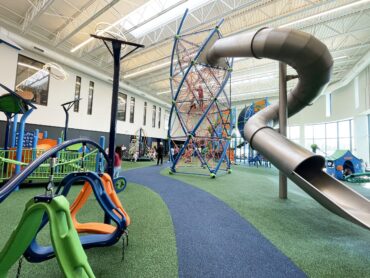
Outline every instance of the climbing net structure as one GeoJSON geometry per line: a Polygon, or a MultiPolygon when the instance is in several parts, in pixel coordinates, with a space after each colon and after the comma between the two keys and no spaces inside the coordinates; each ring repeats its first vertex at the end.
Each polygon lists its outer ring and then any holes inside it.
{"type": "Polygon", "coordinates": [[[222,20],[215,28],[200,31],[193,33],[181,34],[181,30],[184,24],[187,13],[185,13],[180,25],[174,42],[170,75],[172,98],[172,105],[169,124],[168,134],[171,162],[171,172],[183,172],[210,175],[214,178],[218,171],[223,170],[230,172],[230,162],[227,154],[230,142],[231,128],[231,103],[230,94],[226,92],[225,87],[230,77],[232,66],[232,60],[225,59],[222,63],[222,67],[214,67],[206,63],[205,53],[221,35],[219,30],[222,20]]]}

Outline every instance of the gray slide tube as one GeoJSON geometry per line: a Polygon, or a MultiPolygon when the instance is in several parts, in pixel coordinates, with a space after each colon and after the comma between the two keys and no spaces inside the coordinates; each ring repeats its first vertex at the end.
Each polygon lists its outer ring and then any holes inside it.
{"type": "MultiPolygon", "coordinates": [[[[324,157],[317,155],[290,141],[273,129],[278,119],[279,103],[274,103],[250,118],[244,129],[244,136],[249,142],[253,148],[257,150],[280,170],[312,197],[329,210],[346,219],[366,228],[370,229],[370,204],[368,200],[345,185],[324,172],[325,161],[324,157]]],[[[268,58],[286,63],[295,69],[299,77],[298,83],[292,92],[288,93],[288,116],[292,116],[314,101],[321,93],[330,80],[333,63],[333,59],[326,46],[312,35],[297,30],[278,28],[274,29],[264,28],[257,31],[242,33],[217,40],[212,46],[207,49],[206,59],[209,64],[214,65],[222,64],[222,59],[228,57],[241,57],[268,58]]]]}

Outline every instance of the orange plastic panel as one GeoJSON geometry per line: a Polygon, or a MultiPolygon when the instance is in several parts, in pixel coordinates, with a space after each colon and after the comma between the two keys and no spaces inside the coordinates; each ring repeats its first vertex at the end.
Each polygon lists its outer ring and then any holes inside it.
{"type": "MultiPolygon", "coordinates": [[[[76,229],[79,233],[90,233],[105,234],[109,234],[114,232],[116,228],[115,226],[109,224],[93,222],[83,223],[78,222],[76,216],[78,212],[84,205],[88,199],[92,192],[91,186],[86,182],[78,195],[73,203],[70,207],[71,215],[74,225],[76,229]]],[[[104,173],[101,177],[102,182],[106,192],[119,211],[125,216],[127,223],[127,227],[130,223],[130,218],[124,209],[116,193],[111,179],[108,174],[104,173]]],[[[116,215],[120,216],[117,212],[116,215]]]]}

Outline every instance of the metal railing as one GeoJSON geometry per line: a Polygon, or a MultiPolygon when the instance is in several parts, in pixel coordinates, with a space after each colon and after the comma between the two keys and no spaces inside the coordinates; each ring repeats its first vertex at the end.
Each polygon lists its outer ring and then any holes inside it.
{"type": "MultiPolygon", "coordinates": [[[[57,154],[57,162],[54,175],[55,179],[59,180],[63,178],[68,174],[72,172],[81,170],[82,169],[90,171],[95,171],[96,167],[96,160],[97,150],[94,150],[86,154],[82,157],[82,153],[74,151],[62,150],[57,154]]],[[[16,173],[16,165],[20,165],[21,170],[25,168],[27,165],[40,156],[45,153],[45,150],[35,149],[24,149],[22,152],[22,161],[16,161],[16,150],[0,150],[0,183],[3,183],[13,177],[16,173]]],[[[25,180],[28,182],[38,181],[40,182],[48,180],[50,172],[50,158],[42,164],[25,180]]]]}

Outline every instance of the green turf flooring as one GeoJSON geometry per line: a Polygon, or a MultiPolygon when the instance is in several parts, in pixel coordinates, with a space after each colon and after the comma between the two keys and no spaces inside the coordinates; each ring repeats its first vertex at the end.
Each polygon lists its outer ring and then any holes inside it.
{"type": "Polygon", "coordinates": [[[151,166],[156,165],[156,161],[140,161],[136,162],[126,161],[122,161],[121,167],[124,171],[127,170],[138,168],[148,167],[151,166]]]}
{"type": "MultiPolygon", "coordinates": [[[[171,217],[166,206],[158,195],[145,187],[130,183],[124,192],[119,194],[121,200],[130,217],[132,222],[129,228],[129,245],[125,250],[125,261],[121,263],[122,241],[111,247],[97,248],[86,250],[89,261],[96,277],[177,277],[178,269],[175,237],[171,217]]],[[[0,229],[0,248],[2,248],[20,219],[25,202],[35,195],[43,192],[43,188],[27,188],[13,194],[0,205],[0,218],[1,222],[0,229]]],[[[62,277],[56,259],[36,264],[30,264],[24,260],[21,277],[62,277]]],[[[79,221],[103,220],[103,214],[96,201],[92,197],[78,215],[79,221]]],[[[48,231],[44,230],[38,240],[43,243],[50,243],[48,231]]],[[[77,195],[81,186],[74,186],[68,199],[72,201],[72,197],[77,195]]],[[[9,273],[9,277],[16,277],[16,264],[9,273]]]]}
{"type": "MultiPolygon", "coordinates": [[[[278,248],[289,257],[306,273],[311,277],[370,277],[370,231],[355,225],[331,213],[320,205],[294,184],[289,183],[288,192],[289,200],[278,200],[278,172],[273,168],[248,168],[235,166],[231,175],[224,175],[212,180],[208,177],[176,174],[171,176],[168,169],[163,170],[162,174],[175,178],[207,191],[223,201],[238,212],[253,225],[278,248]]],[[[370,197],[370,189],[356,185],[351,185],[351,187],[370,197]]]]}

